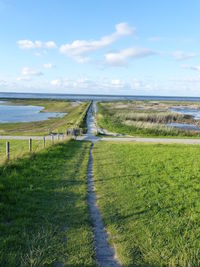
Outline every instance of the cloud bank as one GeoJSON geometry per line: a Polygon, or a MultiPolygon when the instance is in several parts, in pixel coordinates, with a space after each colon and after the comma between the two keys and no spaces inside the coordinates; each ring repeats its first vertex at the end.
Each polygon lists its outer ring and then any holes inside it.
{"type": "Polygon", "coordinates": [[[128,24],[124,22],[116,25],[115,26],[115,32],[109,35],[105,36],[98,40],[93,40],[89,41],[85,40],[76,40],[74,41],[70,44],[65,44],[61,45],[60,50],[61,53],[66,55],[72,58],[78,62],[79,63],[84,63],[88,61],[89,59],[86,55],[91,52],[110,46],[112,44],[120,38],[124,36],[135,34],[136,30],[136,29],[128,25],[128,24]]]}

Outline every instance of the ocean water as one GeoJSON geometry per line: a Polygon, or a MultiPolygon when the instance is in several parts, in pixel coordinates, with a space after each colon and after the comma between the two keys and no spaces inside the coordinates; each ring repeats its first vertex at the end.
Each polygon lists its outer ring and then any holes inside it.
{"type": "Polygon", "coordinates": [[[129,96],[117,95],[119,96],[113,95],[87,95],[79,94],[81,95],[75,94],[49,94],[29,93],[10,93],[0,92],[0,99],[5,98],[25,98],[23,99],[32,98],[37,99],[41,98],[46,99],[57,99],[76,100],[85,101],[89,100],[106,101],[128,100],[155,100],[153,101],[159,100],[180,101],[189,101],[200,102],[200,97],[180,97],[160,96],[129,96]]]}
{"type": "Polygon", "coordinates": [[[0,101],[0,123],[27,122],[39,121],[43,121],[48,119],[50,118],[61,117],[65,115],[67,113],[47,112],[41,112],[44,108],[45,107],[37,106],[28,106],[18,105],[20,106],[14,105],[10,105],[3,101],[0,101]]]}
{"type": "Polygon", "coordinates": [[[199,121],[200,117],[200,109],[195,109],[187,108],[183,107],[185,108],[172,108],[171,110],[178,113],[182,114],[191,115],[195,118],[193,119],[198,119],[199,121]]]}
{"type": "MultiPolygon", "coordinates": [[[[177,108],[171,108],[170,110],[178,113],[186,115],[190,115],[193,116],[194,119],[199,120],[200,118],[200,109],[184,108],[186,107],[180,108],[181,107],[177,108]]],[[[194,124],[186,123],[170,123],[166,125],[171,127],[183,129],[185,130],[200,131],[200,127],[194,124]]]]}
{"type": "Polygon", "coordinates": [[[198,125],[183,123],[169,123],[166,125],[174,128],[177,128],[185,130],[200,131],[200,127],[196,126],[198,125]]]}

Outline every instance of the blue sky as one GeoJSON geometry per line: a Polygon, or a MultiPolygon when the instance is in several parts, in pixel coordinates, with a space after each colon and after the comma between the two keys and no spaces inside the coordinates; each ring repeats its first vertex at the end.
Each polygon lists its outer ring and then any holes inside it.
{"type": "Polygon", "coordinates": [[[199,29],[200,21],[200,0],[170,0],[164,1],[156,0],[34,0],[0,0],[0,92],[27,92],[101,94],[140,95],[155,95],[200,96],[200,33],[199,29]]]}

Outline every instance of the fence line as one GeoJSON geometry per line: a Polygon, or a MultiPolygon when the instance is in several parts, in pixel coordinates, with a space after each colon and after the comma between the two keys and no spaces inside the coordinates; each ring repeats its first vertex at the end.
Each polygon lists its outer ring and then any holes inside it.
{"type": "Polygon", "coordinates": [[[10,153],[10,143],[8,142],[6,142],[6,156],[9,161],[10,153]]]}
{"type": "MultiPolygon", "coordinates": [[[[30,137],[27,141],[23,140],[15,140],[5,141],[5,158],[9,161],[11,158],[18,157],[20,154],[21,156],[27,153],[33,153],[42,149],[44,149],[48,147],[58,143],[63,142],[72,138],[76,139],[76,135],[81,133],[83,132],[79,129],[77,129],[73,128],[68,135],[66,133],[65,135],[63,134],[51,135],[51,139],[50,140],[45,137],[44,137],[40,140],[35,140],[31,138],[30,137]],[[23,145],[20,149],[17,148],[13,150],[15,151],[12,150],[15,145],[12,146],[12,141],[17,142],[23,142],[23,144],[27,142],[27,144],[26,149],[23,145]]],[[[66,131],[67,133],[67,128],[66,131]]]]}

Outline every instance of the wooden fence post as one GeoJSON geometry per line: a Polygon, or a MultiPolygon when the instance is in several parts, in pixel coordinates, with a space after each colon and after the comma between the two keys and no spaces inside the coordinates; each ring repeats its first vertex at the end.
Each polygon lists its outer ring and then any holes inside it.
{"type": "Polygon", "coordinates": [[[51,139],[53,145],[54,143],[54,136],[52,134],[51,139]]]}
{"type": "Polygon", "coordinates": [[[31,154],[32,150],[32,139],[30,137],[29,142],[29,151],[31,154]]]}
{"type": "Polygon", "coordinates": [[[45,137],[43,137],[43,148],[45,148],[46,142],[45,137]]]}
{"type": "Polygon", "coordinates": [[[59,142],[60,138],[60,135],[58,133],[57,135],[57,139],[59,142]]]}
{"type": "Polygon", "coordinates": [[[6,142],[6,156],[9,161],[10,155],[10,143],[8,142],[6,142]]]}

